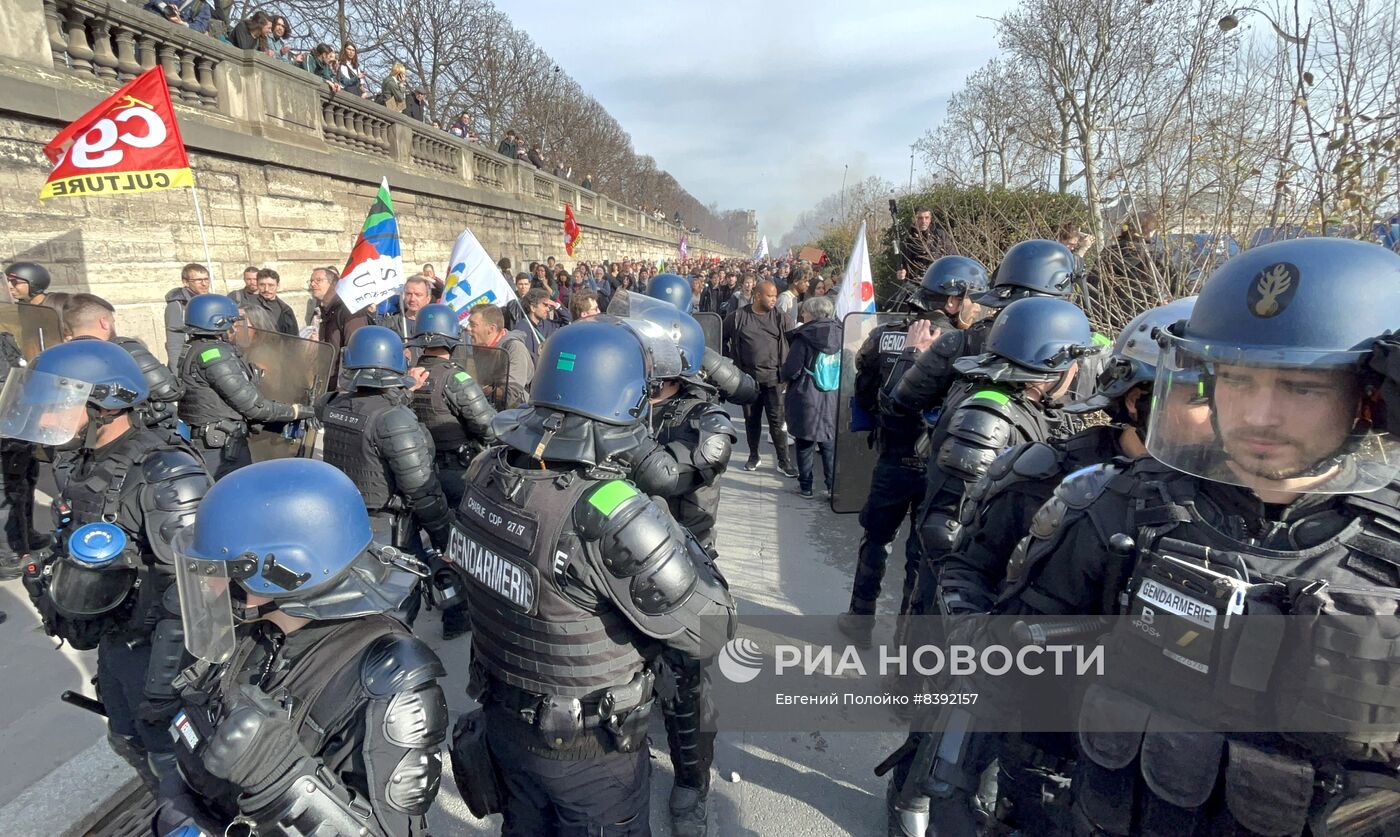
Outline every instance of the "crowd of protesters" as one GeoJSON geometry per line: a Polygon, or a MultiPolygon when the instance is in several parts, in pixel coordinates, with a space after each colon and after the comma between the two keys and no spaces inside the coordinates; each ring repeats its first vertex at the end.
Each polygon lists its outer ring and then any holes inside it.
{"type": "MultiPolygon", "coordinates": [[[[810,372],[818,355],[839,352],[840,328],[835,319],[835,278],[825,277],[807,262],[788,259],[743,260],[683,259],[664,264],[634,259],[581,260],[568,267],[552,256],[515,269],[511,259],[503,258],[496,264],[515,290],[515,298],[489,311],[473,311],[466,326],[474,346],[500,350],[501,364],[491,367],[501,380],[482,382],[498,404],[515,406],[525,398],[541,346],[551,334],[572,322],[606,313],[620,291],[645,293],[654,277],[665,271],[689,280],[693,294],[692,313],[716,315],[721,323],[722,351],[759,384],[760,399],[744,411],[748,453],[745,469],[759,469],[765,423],[779,473],[797,479],[802,496],[814,497],[815,467],[820,459],[829,491],[836,416],[836,393],[818,389],[810,372]]],[[[249,265],[242,273],[242,286],[229,293],[252,328],[327,342],[339,353],[359,327],[382,325],[405,337],[412,334],[418,311],[443,299],[444,282],[432,264],[422,264],[390,301],[350,312],[336,293],[339,271],[331,266],[313,268],[306,282],[309,299],[299,314],[280,298],[281,276],[274,268],[249,265]]],[[[167,354],[173,364],[184,342],[184,305],[197,294],[210,292],[210,274],[202,265],[190,264],[181,272],[181,285],[166,295],[167,354]]],[[[332,369],[331,386],[335,387],[338,369],[332,369]]]]}

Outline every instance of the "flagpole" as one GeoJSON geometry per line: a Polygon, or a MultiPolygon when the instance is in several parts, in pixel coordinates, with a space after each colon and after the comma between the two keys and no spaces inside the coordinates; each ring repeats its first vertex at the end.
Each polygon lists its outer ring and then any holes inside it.
{"type": "MultiPolygon", "coordinates": [[[[193,176],[190,189],[203,248],[205,268],[213,275],[213,269],[204,221],[193,176]]],[[[229,281],[225,273],[223,280],[226,295],[229,291],[229,281]]]]}

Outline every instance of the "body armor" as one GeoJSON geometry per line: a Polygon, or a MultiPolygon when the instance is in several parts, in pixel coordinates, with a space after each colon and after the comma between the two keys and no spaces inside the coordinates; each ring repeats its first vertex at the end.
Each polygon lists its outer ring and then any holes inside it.
{"type": "Polygon", "coordinates": [[[718,478],[727,468],[734,443],[738,435],[727,413],[718,405],[704,397],[704,391],[687,391],[656,406],[653,423],[657,443],[667,448],[678,464],[680,474],[676,491],[665,497],[672,516],[707,548],[712,546],[720,496],[718,478]]]}
{"type": "Polygon", "coordinates": [[[588,607],[567,592],[576,587],[583,546],[573,524],[573,510],[586,490],[598,484],[578,473],[532,472],[509,468],[495,449],[474,461],[452,538],[451,559],[468,579],[467,597],[473,621],[473,661],[495,680],[531,693],[581,699],[597,696],[608,687],[629,683],[645,668],[654,648],[645,655],[635,642],[619,642],[615,637],[636,635],[625,616],[605,603],[588,607]]]}
{"type": "Polygon", "coordinates": [[[466,373],[449,360],[432,357],[423,357],[419,363],[428,373],[427,382],[412,394],[411,405],[416,415],[432,437],[435,449],[440,453],[459,450],[467,441],[467,436],[462,426],[447,404],[444,390],[456,372],[466,373]]]}
{"type": "Polygon", "coordinates": [[[381,417],[389,411],[404,408],[397,400],[379,389],[340,394],[326,404],[323,413],[324,437],[324,460],[340,469],[349,476],[364,497],[366,507],[371,513],[387,509],[396,493],[391,475],[376,445],[375,428],[381,417]]]}
{"type": "Polygon", "coordinates": [[[920,354],[906,373],[890,387],[884,403],[887,412],[918,415],[939,408],[949,396],[958,375],[952,365],[959,358],[981,354],[994,317],[976,322],[966,329],[946,331],[927,349],[920,354]]]}
{"type": "Polygon", "coordinates": [[[960,384],[949,396],[938,423],[930,434],[930,450],[924,504],[921,514],[920,535],[926,561],[938,561],[956,545],[961,529],[958,519],[958,509],[964,494],[987,470],[998,456],[1009,447],[1048,438],[1054,425],[1054,413],[1039,402],[1031,402],[1014,389],[984,381],[968,380],[960,384]]]}
{"type": "Polygon", "coordinates": [[[266,623],[256,623],[241,640],[231,659],[221,666],[189,669],[191,684],[181,691],[186,708],[170,727],[185,778],[197,796],[179,797],[161,815],[161,827],[178,825],[180,814],[220,831],[239,814],[258,823],[259,833],[293,834],[338,833],[423,835],[428,832],[424,816],[437,792],[442,768],[438,748],[446,737],[448,716],[445,698],[436,680],[446,672],[436,655],[392,617],[377,615],[333,623],[313,623],[290,637],[266,623]],[[273,695],[285,696],[294,732],[310,759],[294,765],[286,777],[258,795],[255,809],[241,789],[208,773],[200,759],[206,743],[225,721],[224,713],[244,682],[273,695]]]}
{"type": "Polygon", "coordinates": [[[183,394],[183,385],[171,370],[151,353],[142,341],[132,337],[116,336],[111,340],[129,353],[138,364],[149,389],[148,398],[138,409],[146,426],[166,425],[173,426],[176,417],[177,405],[183,394]]]}
{"type": "Polygon", "coordinates": [[[246,420],[210,384],[200,368],[203,363],[233,357],[247,375],[251,384],[253,371],[231,343],[212,337],[193,337],[184,347],[177,366],[179,379],[186,389],[179,406],[179,417],[194,429],[222,422],[242,426],[246,432],[246,420]]]}
{"type": "Polygon", "coordinates": [[[1369,778],[1398,790],[1392,766],[1400,747],[1400,700],[1394,655],[1384,650],[1400,639],[1400,494],[1394,485],[1376,492],[1335,498],[1303,497],[1279,521],[1242,513],[1230,503],[1251,502],[1248,492],[1181,474],[1149,458],[1127,469],[1095,468],[1070,478],[1043,510],[1049,520],[1081,508],[1101,531],[1132,533],[1137,554],[1108,563],[1102,612],[1124,614],[1106,640],[1105,681],[1090,688],[1081,707],[1079,742],[1082,753],[1075,794],[1080,813],[1105,834],[1190,833],[1218,820],[1267,834],[1298,834],[1369,778]],[[1265,617],[1229,620],[1227,613],[1265,617]],[[1209,803],[1223,787],[1223,804],[1209,803]],[[1116,719],[1105,732],[1102,718],[1116,719]]]}
{"type": "Polygon", "coordinates": [[[905,349],[910,321],[875,328],[857,354],[856,365],[855,399],[858,405],[876,420],[877,426],[875,436],[881,457],[904,459],[915,456],[915,446],[922,423],[921,416],[896,413],[882,409],[882,396],[895,376],[905,349]]]}

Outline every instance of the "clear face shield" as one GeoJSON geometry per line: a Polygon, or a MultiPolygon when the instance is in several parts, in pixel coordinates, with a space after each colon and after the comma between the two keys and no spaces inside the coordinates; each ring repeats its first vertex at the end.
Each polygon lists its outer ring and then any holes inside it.
{"type": "Polygon", "coordinates": [[[1146,442],[1149,453],[1167,465],[1196,476],[1258,490],[1304,493],[1364,493],[1382,488],[1400,473],[1400,443],[1389,433],[1373,428],[1366,418],[1365,393],[1356,365],[1357,356],[1280,348],[1243,350],[1211,346],[1163,335],[1146,442]]]}
{"type": "Polygon", "coordinates": [[[182,530],[176,537],[174,544],[176,555],[176,576],[186,648],[194,656],[216,665],[227,660],[233,653],[236,643],[232,588],[240,579],[251,575],[256,569],[256,560],[250,557],[233,560],[208,560],[191,556],[189,548],[194,536],[194,526],[182,530]]]}
{"type": "Polygon", "coordinates": [[[653,383],[681,377],[684,365],[676,340],[677,336],[669,329],[652,321],[630,318],[623,320],[623,324],[637,337],[642,346],[647,358],[648,372],[648,382],[653,383]]]}
{"type": "Polygon", "coordinates": [[[88,422],[87,403],[94,390],[93,384],[26,368],[11,370],[0,396],[0,436],[28,441],[47,446],[61,445],[74,439],[88,422]]]}

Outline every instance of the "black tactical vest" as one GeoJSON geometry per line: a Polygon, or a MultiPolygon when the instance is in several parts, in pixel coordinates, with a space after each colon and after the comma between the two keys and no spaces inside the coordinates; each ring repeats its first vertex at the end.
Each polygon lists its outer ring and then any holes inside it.
{"type": "MultiPolygon", "coordinates": [[[[706,399],[683,395],[664,402],[656,408],[654,423],[656,440],[661,446],[679,442],[692,451],[700,443],[699,430],[694,424],[712,403],[706,399]]],[[[720,497],[719,483],[715,481],[683,494],[666,497],[666,503],[673,517],[706,547],[713,546],[713,532],[717,517],[720,497]]]]}
{"type": "Polygon", "coordinates": [[[605,601],[585,606],[593,597],[582,590],[577,601],[565,591],[580,585],[572,567],[583,558],[584,547],[574,530],[573,511],[583,493],[598,483],[574,471],[531,471],[513,468],[504,462],[507,448],[497,447],[476,458],[468,472],[466,491],[456,513],[448,556],[467,578],[467,596],[472,617],[474,664],[480,664],[492,678],[529,693],[584,699],[628,683],[646,667],[647,658],[639,647],[642,637],[620,613],[605,601]]]}
{"type": "Polygon", "coordinates": [[[1400,643],[1400,495],[1395,486],[1329,503],[1265,535],[1265,547],[1225,533],[1234,524],[1202,489],[1201,481],[1151,461],[1141,462],[1131,472],[1113,477],[1106,490],[1126,499],[1128,521],[1121,520],[1124,503],[1094,503],[1089,512],[1103,531],[1132,531],[1140,548],[1131,577],[1111,611],[1125,615],[1107,636],[1103,682],[1090,687],[1081,709],[1079,742],[1087,759],[1081,805],[1114,833],[1128,833],[1156,811],[1171,811],[1179,821],[1158,825],[1192,833],[1203,820],[1227,819],[1258,833],[1296,834],[1349,785],[1341,773],[1326,777],[1348,759],[1389,765],[1400,753],[1400,667],[1393,649],[1400,643]],[[1133,793],[1126,784],[1146,783],[1140,799],[1160,798],[1171,805],[1132,812],[1133,793]],[[1207,804],[1222,787],[1225,805],[1207,804]],[[1100,727],[1103,718],[1113,719],[1111,730],[1100,727]]]}
{"type": "Polygon", "coordinates": [[[411,407],[432,438],[437,452],[455,452],[467,443],[467,437],[459,421],[449,408],[444,395],[446,386],[455,374],[464,371],[450,360],[436,357],[424,356],[418,364],[429,373],[425,384],[412,393],[411,407]]]}
{"type": "Polygon", "coordinates": [[[61,480],[60,499],[68,506],[69,530],[94,522],[111,522],[121,527],[133,541],[147,551],[145,535],[140,520],[131,516],[123,501],[144,485],[140,463],[154,451],[172,446],[168,440],[149,430],[140,429],[118,442],[97,451],[83,451],[70,466],[56,469],[56,477],[61,480]]]}
{"type": "Polygon", "coordinates": [[[189,342],[184,345],[178,364],[178,377],[185,386],[185,392],[179,403],[178,413],[180,418],[194,429],[223,421],[245,424],[245,419],[215,391],[205,378],[201,366],[205,358],[233,356],[248,371],[249,377],[253,377],[252,370],[233,345],[216,337],[202,336],[192,336],[189,342]]]}
{"type": "Polygon", "coordinates": [[[400,405],[383,391],[373,390],[338,394],[327,403],[323,412],[323,460],[337,467],[350,477],[363,496],[367,510],[374,512],[386,509],[395,493],[392,477],[385,462],[373,443],[373,430],[382,414],[400,405]]]}

